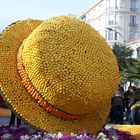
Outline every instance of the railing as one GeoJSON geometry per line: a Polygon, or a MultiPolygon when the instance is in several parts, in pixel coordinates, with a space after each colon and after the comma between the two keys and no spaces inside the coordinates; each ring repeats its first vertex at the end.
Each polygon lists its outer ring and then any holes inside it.
{"type": "Polygon", "coordinates": [[[109,23],[111,22],[107,22],[106,24],[105,22],[105,27],[107,28],[118,27],[119,29],[120,25],[118,22],[111,23],[113,22],[109,23]]]}
{"type": "Polygon", "coordinates": [[[140,9],[138,8],[132,8],[118,7],[110,7],[106,8],[106,11],[116,11],[129,12],[140,12],[140,9]]]}
{"type": "Polygon", "coordinates": [[[94,23],[95,21],[95,19],[91,18],[92,19],[88,19],[87,22],[88,23],[94,23]]]}
{"type": "Polygon", "coordinates": [[[109,7],[105,9],[107,10],[105,11],[123,11],[127,10],[123,7],[109,7]]]}
{"type": "Polygon", "coordinates": [[[139,9],[137,8],[130,8],[130,11],[133,12],[138,12],[139,9]]]}
{"type": "Polygon", "coordinates": [[[132,28],[138,28],[138,24],[134,23],[129,23],[129,26],[132,28]]]}

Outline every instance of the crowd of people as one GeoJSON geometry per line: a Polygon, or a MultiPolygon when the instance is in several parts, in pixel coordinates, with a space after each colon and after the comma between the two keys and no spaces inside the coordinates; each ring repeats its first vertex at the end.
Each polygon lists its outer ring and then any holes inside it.
{"type": "MultiPolygon", "coordinates": [[[[136,87],[134,86],[129,86],[127,91],[125,92],[122,86],[120,85],[119,84],[118,88],[114,94],[111,101],[111,107],[110,114],[109,123],[120,124],[128,123],[131,124],[140,124],[140,104],[139,106],[135,106],[136,103],[140,101],[139,97],[137,95],[139,95],[140,97],[140,93],[138,94],[136,92],[136,87]]],[[[140,92],[140,91],[139,89],[138,92],[140,92]]]]}

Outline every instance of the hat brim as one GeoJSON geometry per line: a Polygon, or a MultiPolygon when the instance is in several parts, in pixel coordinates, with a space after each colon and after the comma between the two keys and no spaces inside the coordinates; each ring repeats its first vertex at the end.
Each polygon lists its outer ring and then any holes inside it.
{"type": "Polygon", "coordinates": [[[28,19],[28,20],[19,21],[5,29],[0,38],[0,69],[0,86],[4,96],[7,101],[15,112],[23,119],[28,123],[34,127],[44,131],[55,133],[59,131],[66,133],[77,132],[85,130],[92,132],[96,132],[100,130],[100,128],[104,126],[104,122],[106,122],[110,109],[109,104],[110,106],[110,99],[107,100],[102,102],[97,110],[91,114],[84,116],[82,119],[78,120],[69,121],[65,121],[52,115],[47,112],[41,107],[39,105],[31,96],[27,91],[23,85],[21,81],[21,78],[18,72],[17,67],[17,54],[18,50],[22,43],[32,32],[37,26],[43,22],[41,21],[28,19]]]}

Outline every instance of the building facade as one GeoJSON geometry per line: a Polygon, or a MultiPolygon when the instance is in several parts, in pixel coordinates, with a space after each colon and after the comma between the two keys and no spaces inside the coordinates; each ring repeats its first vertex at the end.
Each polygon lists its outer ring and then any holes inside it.
{"type": "Polygon", "coordinates": [[[128,41],[129,40],[136,39],[140,38],[140,0],[95,0],[94,4],[79,16],[79,18],[83,20],[94,27],[106,40],[110,45],[112,45],[116,42],[123,42],[127,43],[128,41]]]}
{"type": "Polygon", "coordinates": [[[135,39],[137,40],[132,40],[128,41],[126,45],[129,47],[133,48],[134,52],[133,57],[135,58],[139,58],[140,60],[140,39],[135,39]]]}
{"type": "MultiPolygon", "coordinates": [[[[79,18],[83,20],[95,28],[106,40],[108,44],[112,46],[115,43],[119,42],[123,43],[127,46],[131,47],[134,51],[133,57],[135,58],[139,58],[140,60],[140,0],[95,0],[92,6],[83,12],[78,18],[79,18]]],[[[126,90],[129,84],[128,85],[127,83],[125,88],[126,90]]],[[[139,85],[140,87],[140,84],[138,81],[139,85]]]]}

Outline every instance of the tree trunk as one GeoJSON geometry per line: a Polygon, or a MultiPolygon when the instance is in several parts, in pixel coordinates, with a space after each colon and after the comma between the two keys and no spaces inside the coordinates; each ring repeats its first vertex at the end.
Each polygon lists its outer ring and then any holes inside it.
{"type": "Polygon", "coordinates": [[[132,86],[132,81],[128,81],[130,82],[129,86],[132,86]]]}

